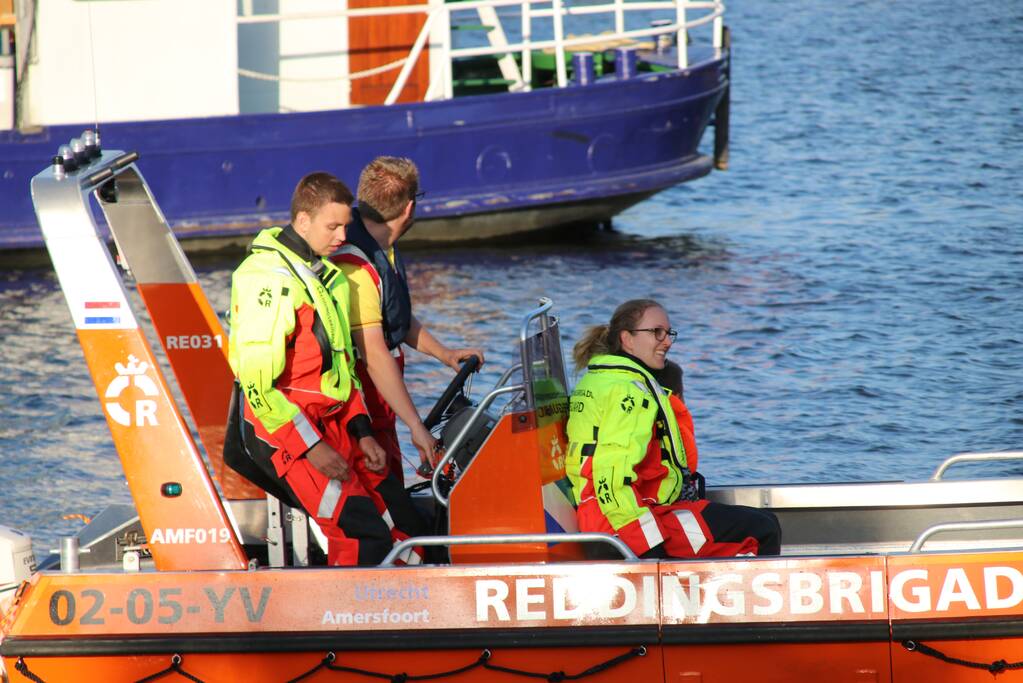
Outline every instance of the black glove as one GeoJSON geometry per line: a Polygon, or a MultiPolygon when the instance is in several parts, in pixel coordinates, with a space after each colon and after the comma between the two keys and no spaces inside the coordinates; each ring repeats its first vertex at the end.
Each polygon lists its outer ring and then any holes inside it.
{"type": "Polygon", "coordinates": [[[705,498],[705,481],[703,475],[697,472],[689,472],[689,470],[684,470],[683,488],[679,497],[679,501],[687,501],[692,502],[705,498]]]}

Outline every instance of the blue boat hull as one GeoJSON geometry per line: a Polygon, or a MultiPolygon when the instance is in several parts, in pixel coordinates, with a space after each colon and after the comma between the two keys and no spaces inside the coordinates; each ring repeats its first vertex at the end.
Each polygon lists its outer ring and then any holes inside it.
{"type": "MultiPolygon", "coordinates": [[[[712,163],[696,149],[727,84],[727,57],[702,61],[690,70],[643,73],[630,79],[605,78],[589,85],[466,97],[445,101],[311,113],[261,114],[211,118],[102,124],[103,147],[139,151],[146,176],[171,227],[183,238],[246,236],[258,227],[287,220],[291,192],[299,177],[313,170],[329,170],[354,187],[361,167],[377,155],[407,156],[418,162],[427,196],[419,206],[416,240],[435,241],[484,239],[580,221],[600,221],[665,188],[709,173],[712,163]]],[[[49,127],[33,133],[13,131],[0,134],[0,249],[36,248],[42,245],[28,190],[29,180],[63,143],[84,129],[78,125],[49,127]]]]}

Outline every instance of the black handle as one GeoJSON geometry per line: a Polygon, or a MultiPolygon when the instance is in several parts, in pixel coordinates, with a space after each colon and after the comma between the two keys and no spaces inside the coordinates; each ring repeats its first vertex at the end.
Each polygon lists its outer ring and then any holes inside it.
{"type": "Polygon", "coordinates": [[[468,376],[479,368],[479,358],[474,354],[462,361],[462,366],[456,376],[448,386],[427,417],[423,422],[427,429],[431,429],[437,425],[450,403],[461,390],[468,376]]]}

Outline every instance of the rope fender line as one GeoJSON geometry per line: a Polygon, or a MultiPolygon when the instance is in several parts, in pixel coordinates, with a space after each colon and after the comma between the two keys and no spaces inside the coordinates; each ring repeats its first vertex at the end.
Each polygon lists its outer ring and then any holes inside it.
{"type": "Polygon", "coordinates": [[[19,657],[15,665],[15,670],[23,676],[36,683],[44,683],[46,682],[29,670],[28,666],[23,657],[19,657]]]}
{"type": "Polygon", "coordinates": [[[904,640],[900,643],[906,650],[911,652],[915,651],[951,664],[977,669],[985,670],[993,674],[997,674],[1009,670],[1023,669],[1023,661],[1009,663],[1004,658],[988,663],[974,661],[953,657],[923,643],[911,640],[904,640]]]}
{"type": "MultiPolygon", "coordinates": [[[[568,674],[563,671],[556,671],[548,673],[528,671],[494,664],[490,661],[493,655],[491,648],[484,649],[476,660],[460,667],[446,671],[427,674],[409,674],[404,672],[395,674],[372,671],[338,664],[335,652],[328,652],[314,667],[285,683],[298,683],[323,670],[354,674],[397,683],[434,680],[456,676],[478,668],[525,677],[542,679],[551,683],[578,680],[600,673],[634,658],[645,656],[647,652],[646,645],[640,645],[608,660],[590,667],[576,674],[568,674]]],[[[207,683],[183,669],[183,656],[174,653],[167,668],[140,679],[135,683],[148,683],[174,673],[195,683],[207,683]]],[[[19,657],[14,668],[23,676],[34,683],[47,682],[32,672],[23,657],[19,657]]]]}
{"type": "Polygon", "coordinates": [[[334,652],[328,652],[321,662],[311,670],[287,682],[288,683],[296,683],[306,678],[316,672],[324,669],[332,671],[355,674],[389,681],[393,683],[405,683],[409,681],[421,681],[445,678],[467,672],[485,665],[491,654],[490,650],[484,650],[477,659],[469,664],[451,670],[427,674],[412,675],[404,672],[395,674],[390,674],[362,669],[343,665],[335,664],[337,658],[334,652]]]}
{"type": "Polygon", "coordinates": [[[179,654],[174,654],[171,658],[171,663],[166,669],[138,680],[136,683],[148,683],[173,673],[181,676],[196,683],[206,683],[197,677],[183,670],[181,666],[184,658],[179,654]]]}
{"type": "MultiPolygon", "coordinates": [[[[136,683],[147,683],[171,674],[176,674],[195,683],[206,683],[203,680],[189,673],[182,668],[183,657],[179,654],[173,654],[170,659],[170,663],[165,669],[145,677],[136,681],[136,683]]],[[[15,665],[16,671],[26,678],[36,683],[46,683],[46,681],[31,671],[28,666],[23,657],[19,657],[15,665]]]]}
{"type": "Polygon", "coordinates": [[[563,681],[578,680],[602,672],[636,657],[641,657],[647,654],[646,646],[639,646],[602,663],[593,666],[577,674],[566,674],[563,670],[549,673],[533,672],[498,665],[488,662],[484,662],[483,667],[487,669],[527,677],[543,679],[551,683],[559,683],[563,681]]]}

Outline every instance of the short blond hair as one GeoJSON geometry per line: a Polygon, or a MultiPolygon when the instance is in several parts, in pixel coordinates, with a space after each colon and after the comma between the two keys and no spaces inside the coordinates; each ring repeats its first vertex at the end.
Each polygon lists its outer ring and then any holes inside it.
{"type": "Polygon", "coordinates": [[[415,163],[407,158],[382,156],[375,159],[364,168],[360,175],[357,193],[359,211],[366,218],[377,223],[385,223],[401,215],[410,200],[414,199],[419,189],[419,174],[415,163]]]}

